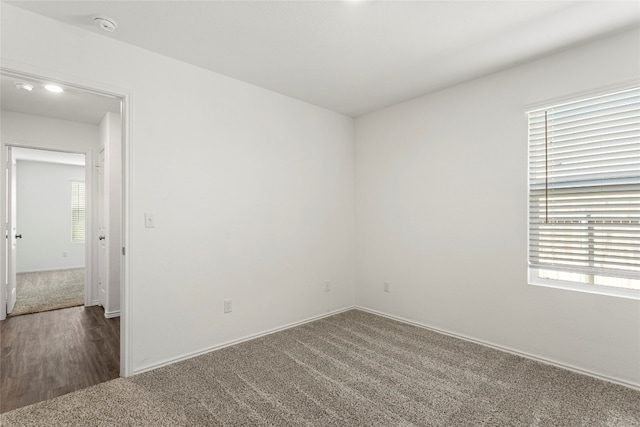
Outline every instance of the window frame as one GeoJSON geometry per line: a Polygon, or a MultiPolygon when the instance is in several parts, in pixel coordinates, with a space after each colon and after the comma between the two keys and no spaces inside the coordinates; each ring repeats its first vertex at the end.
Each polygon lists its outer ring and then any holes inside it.
{"type": "Polygon", "coordinates": [[[632,299],[640,300],[640,290],[617,287],[592,284],[555,279],[544,278],[539,276],[539,268],[527,266],[528,274],[528,284],[530,285],[574,291],[610,296],[632,299]]]}
{"type": "Polygon", "coordinates": [[[571,273],[582,274],[596,278],[599,275],[564,269],[543,268],[530,265],[531,237],[530,228],[532,223],[530,219],[531,205],[530,197],[531,193],[530,179],[531,175],[530,146],[530,121],[529,114],[533,111],[552,107],[566,103],[577,102],[591,98],[611,94],[617,92],[640,87],[640,81],[633,80],[624,84],[612,86],[593,91],[580,93],[527,106],[524,110],[527,126],[527,208],[526,212],[527,218],[527,283],[530,285],[609,296],[640,300],[640,289],[636,289],[602,285],[583,282],[578,282],[540,277],[540,270],[553,271],[566,271],[571,273]]]}

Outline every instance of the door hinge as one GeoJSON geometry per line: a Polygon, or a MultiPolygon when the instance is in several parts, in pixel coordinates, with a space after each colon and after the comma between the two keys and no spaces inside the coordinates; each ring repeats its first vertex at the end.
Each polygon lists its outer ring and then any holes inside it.
{"type": "Polygon", "coordinates": [[[126,255],[126,251],[125,247],[122,247],[122,254],[123,256],[126,255]]]}

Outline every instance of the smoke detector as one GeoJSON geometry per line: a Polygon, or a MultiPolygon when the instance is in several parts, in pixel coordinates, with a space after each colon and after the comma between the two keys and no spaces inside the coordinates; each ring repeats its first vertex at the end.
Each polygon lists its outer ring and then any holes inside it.
{"type": "Polygon", "coordinates": [[[111,18],[103,16],[98,16],[93,18],[93,21],[96,26],[101,29],[107,32],[112,33],[116,30],[117,26],[117,25],[116,21],[111,18]]]}

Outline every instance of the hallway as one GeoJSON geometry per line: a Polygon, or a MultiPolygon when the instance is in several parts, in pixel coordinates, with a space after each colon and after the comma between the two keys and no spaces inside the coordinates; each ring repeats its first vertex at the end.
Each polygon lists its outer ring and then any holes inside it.
{"type": "Polygon", "coordinates": [[[13,409],[48,399],[119,377],[120,343],[120,318],[105,319],[103,308],[98,306],[88,307],[83,306],[7,318],[0,323],[0,412],[4,413],[13,409]]]}

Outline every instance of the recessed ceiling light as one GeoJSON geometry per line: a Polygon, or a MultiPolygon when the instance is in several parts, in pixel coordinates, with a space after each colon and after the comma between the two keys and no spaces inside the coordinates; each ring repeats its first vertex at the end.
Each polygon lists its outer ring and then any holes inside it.
{"type": "Polygon", "coordinates": [[[29,91],[29,92],[32,91],[34,86],[28,83],[22,82],[15,82],[15,86],[17,89],[29,91]]]}
{"type": "Polygon", "coordinates": [[[111,18],[104,16],[98,16],[93,19],[94,24],[99,28],[103,30],[111,33],[114,32],[117,27],[117,25],[116,21],[111,18]]]}
{"type": "Polygon", "coordinates": [[[48,91],[55,93],[59,93],[63,92],[63,91],[62,87],[52,84],[46,84],[45,87],[48,91]]]}

